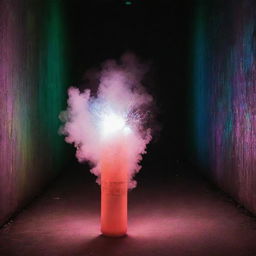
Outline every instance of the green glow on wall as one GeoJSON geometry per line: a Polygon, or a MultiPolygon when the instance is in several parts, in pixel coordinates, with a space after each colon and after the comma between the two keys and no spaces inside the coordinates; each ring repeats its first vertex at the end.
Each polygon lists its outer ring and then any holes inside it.
{"type": "Polygon", "coordinates": [[[205,47],[207,38],[206,33],[206,20],[204,16],[204,5],[200,4],[197,10],[195,22],[194,43],[194,57],[193,55],[194,66],[193,75],[194,93],[193,97],[194,101],[194,122],[194,128],[193,126],[194,134],[194,145],[196,149],[196,157],[200,164],[207,168],[209,161],[209,148],[208,144],[209,132],[208,105],[209,105],[208,100],[209,100],[207,88],[206,86],[207,82],[208,72],[206,64],[207,56],[206,48],[205,47]]]}
{"type": "Polygon", "coordinates": [[[66,159],[64,150],[65,144],[58,134],[58,130],[60,125],[58,117],[60,111],[65,108],[66,96],[66,86],[68,86],[67,73],[65,27],[61,0],[37,1],[25,0],[23,1],[0,1],[0,8],[1,12],[0,19],[0,106],[0,167],[0,225],[32,198],[60,171],[64,160],[66,159]]]}
{"type": "Polygon", "coordinates": [[[67,79],[65,65],[66,65],[65,58],[65,49],[64,45],[66,41],[63,28],[63,20],[61,16],[61,11],[59,7],[59,1],[48,1],[48,8],[46,11],[47,17],[48,17],[44,24],[42,33],[43,37],[42,43],[40,49],[40,58],[39,81],[39,97],[38,101],[39,105],[40,121],[40,131],[41,133],[40,140],[47,141],[45,150],[49,153],[47,155],[51,158],[46,161],[52,163],[52,166],[47,166],[51,169],[58,169],[60,162],[60,158],[62,155],[63,141],[58,134],[58,131],[60,124],[58,117],[60,111],[64,108],[65,98],[66,97],[65,84],[67,84],[67,79]]]}

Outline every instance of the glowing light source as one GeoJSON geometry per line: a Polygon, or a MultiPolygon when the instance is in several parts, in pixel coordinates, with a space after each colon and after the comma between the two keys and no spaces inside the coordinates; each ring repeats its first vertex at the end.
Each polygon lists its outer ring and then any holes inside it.
{"type": "Polygon", "coordinates": [[[128,5],[132,5],[132,2],[130,1],[125,1],[125,4],[128,5]]]}
{"type": "Polygon", "coordinates": [[[145,126],[145,119],[143,112],[150,107],[153,98],[142,89],[140,82],[144,73],[134,71],[137,69],[141,70],[141,67],[133,55],[127,54],[122,57],[122,63],[120,67],[118,63],[112,62],[106,62],[100,74],[100,84],[96,95],[91,96],[91,92],[88,88],[81,93],[77,88],[71,87],[68,91],[69,96],[68,103],[68,110],[61,113],[60,117],[65,123],[60,132],[66,136],[65,140],[69,143],[74,143],[77,150],[76,155],[80,162],[87,160],[91,162],[93,166],[91,172],[98,176],[97,182],[101,185],[101,230],[104,235],[113,236],[121,236],[126,234],[127,230],[127,196],[128,188],[133,188],[137,185],[133,178],[134,174],[137,173],[140,168],[139,162],[141,158],[141,154],[144,154],[146,146],[151,139],[151,128],[145,126]]]}
{"type": "Polygon", "coordinates": [[[126,127],[126,121],[122,116],[112,113],[108,113],[110,114],[105,114],[102,119],[102,133],[104,136],[111,135],[115,134],[115,133],[123,131],[126,127]]]}

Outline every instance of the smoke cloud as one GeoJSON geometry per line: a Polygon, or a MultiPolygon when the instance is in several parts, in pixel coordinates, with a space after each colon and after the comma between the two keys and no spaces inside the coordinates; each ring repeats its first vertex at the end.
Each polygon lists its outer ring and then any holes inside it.
{"type": "Polygon", "coordinates": [[[100,170],[99,166],[101,153],[108,139],[114,139],[113,135],[121,130],[127,137],[126,147],[129,166],[129,188],[134,188],[137,182],[133,180],[134,175],[141,169],[140,162],[142,158],[142,154],[146,154],[146,145],[150,142],[152,130],[150,126],[151,112],[151,108],[153,104],[153,97],[147,93],[141,82],[147,70],[147,66],[140,63],[133,54],[124,54],[119,61],[110,60],[103,63],[99,71],[93,77],[98,77],[98,85],[95,94],[89,88],[81,92],[78,88],[72,87],[68,88],[68,106],[67,110],[60,113],[60,119],[65,123],[60,129],[60,133],[66,136],[65,141],[72,144],[76,147],[76,156],[79,162],[89,161],[92,167],[91,172],[98,177],[97,181],[100,185],[100,170]]]}

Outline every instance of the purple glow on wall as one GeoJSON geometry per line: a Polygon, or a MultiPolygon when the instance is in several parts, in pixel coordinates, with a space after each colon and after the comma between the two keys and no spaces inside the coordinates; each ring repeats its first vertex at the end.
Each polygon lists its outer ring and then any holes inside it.
{"type": "Polygon", "coordinates": [[[0,197],[0,205],[1,203],[0,214],[2,215],[7,214],[3,208],[2,208],[4,204],[7,208],[11,208],[15,207],[15,202],[9,199],[15,191],[15,174],[13,171],[15,163],[14,159],[16,139],[14,131],[15,127],[14,121],[15,121],[14,115],[15,101],[14,91],[15,93],[14,83],[17,76],[14,72],[15,66],[17,63],[17,44],[18,40],[17,35],[18,35],[16,19],[12,19],[11,15],[8,9],[9,5],[4,0],[0,4],[1,13],[0,20],[1,27],[0,50],[1,57],[0,58],[0,114],[1,121],[0,122],[1,149],[0,154],[0,164],[1,168],[0,177],[0,186],[1,190],[0,197]]]}
{"type": "Polygon", "coordinates": [[[196,56],[195,60],[194,86],[196,110],[195,115],[196,127],[196,139],[197,157],[201,165],[205,167],[204,162],[208,158],[209,175],[226,191],[252,211],[256,213],[256,199],[255,195],[256,177],[256,57],[255,53],[256,41],[255,2],[251,0],[240,2],[230,1],[226,2],[207,3],[203,1],[199,8],[195,45],[201,55],[196,56]],[[198,23],[202,28],[198,31],[198,23]],[[204,112],[199,111],[204,108],[204,112]]]}
{"type": "Polygon", "coordinates": [[[66,62],[63,56],[63,50],[64,41],[62,37],[62,27],[60,5],[59,0],[41,2],[37,7],[30,1],[0,1],[0,130],[0,225],[4,223],[13,213],[22,207],[42,189],[44,185],[58,173],[63,162],[60,158],[64,153],[62,149],[64,144],[58,134],[58,128],[60,124],[58,120],[58,114],[64,106],[66,85],[68,81],[64,67],[66,62]],[[50,111],[46,111],[50,105],[50,111]]]}

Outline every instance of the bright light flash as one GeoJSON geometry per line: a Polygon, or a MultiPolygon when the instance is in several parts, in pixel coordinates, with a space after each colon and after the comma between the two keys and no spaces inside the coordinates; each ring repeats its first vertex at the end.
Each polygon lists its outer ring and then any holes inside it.
{"type": "Polygon", "coordinates": [[[102,134],[105,136],[113,135],[114,134],[122,131],[125,133],[123,134],[128,134],[132,131],[131,130],[126,124],[126,120],[121,116],[113,113],[107,113],[109,114],[105,114],[102,119],[102,134]]]}

